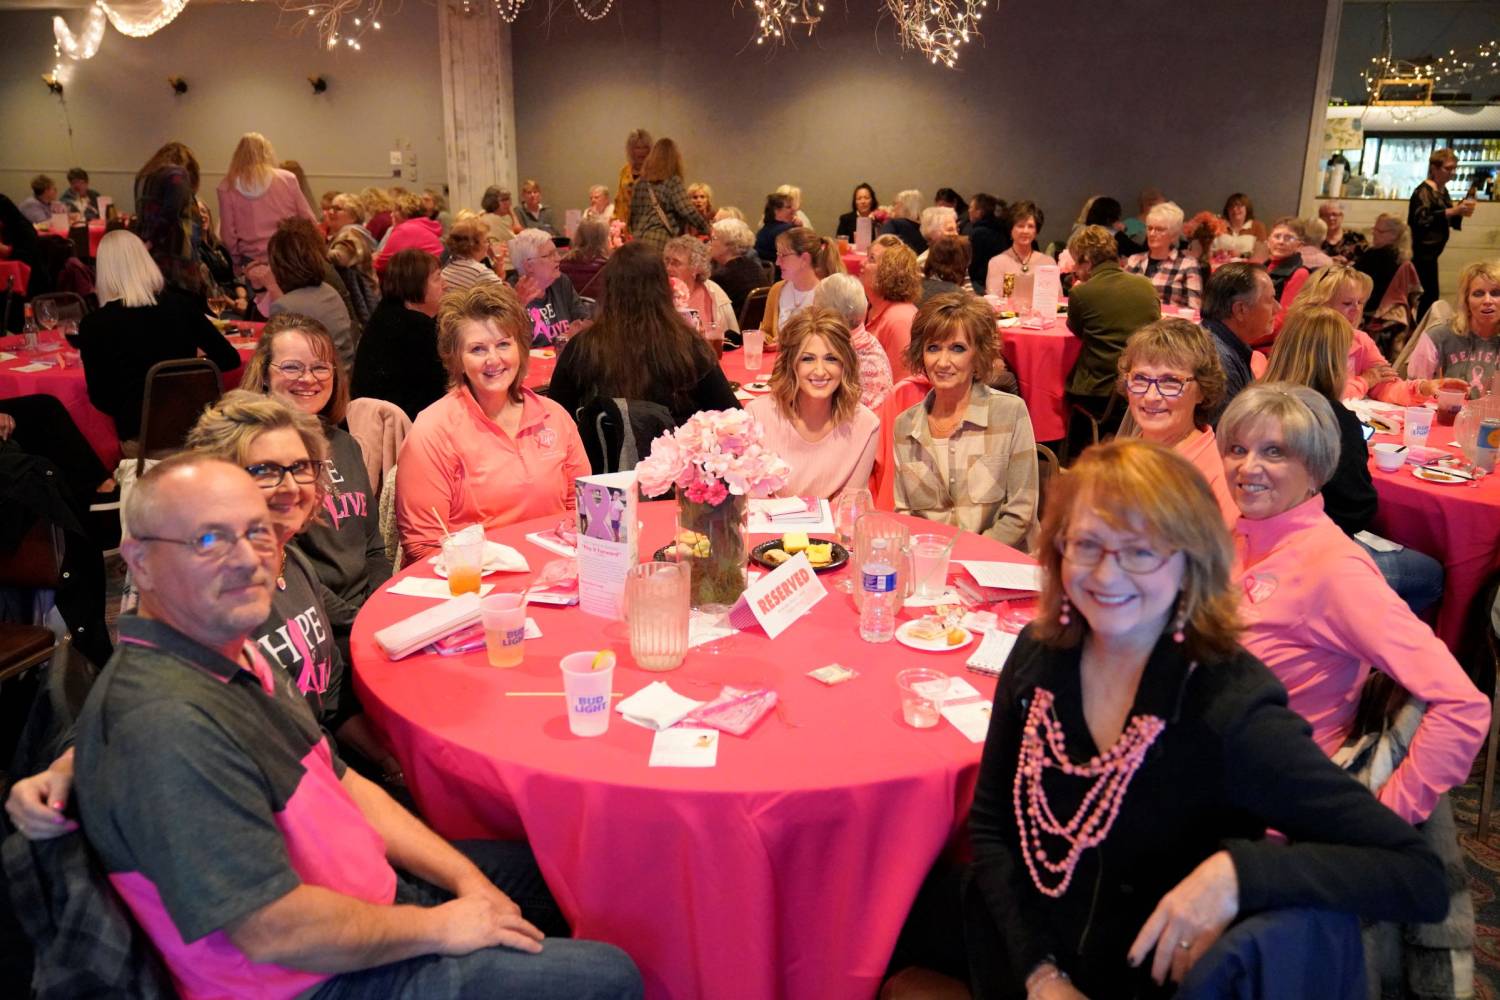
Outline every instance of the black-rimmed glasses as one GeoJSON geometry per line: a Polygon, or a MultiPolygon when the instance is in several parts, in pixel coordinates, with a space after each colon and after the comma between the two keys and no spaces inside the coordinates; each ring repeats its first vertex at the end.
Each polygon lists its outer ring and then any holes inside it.
{"type": "Polygon", "coordinates": [[[309,484],[316,482],[325,463],[319,460],[303,459],[288,465],[272,462],[264,462],[246,466],[246,470],[258,486],[264,489],[273,489],[280,485],[289,474],[296,483],[309,484]]]}

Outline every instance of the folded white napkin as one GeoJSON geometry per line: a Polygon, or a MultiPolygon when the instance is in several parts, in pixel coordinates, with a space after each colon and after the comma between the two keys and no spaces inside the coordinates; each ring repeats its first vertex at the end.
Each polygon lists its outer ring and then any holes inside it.
{"type": "MultiPolygon", "coordinates": [[[[513,548],[491,540],[485,540],[485,555],[482,573],[486,575],[497,572],[529,572],[529,564],[523,555],[513,548]]],[[[429,558],[436,573],[445,580],[448,574],[441,552],[429,558]]]]}
{"type": "Polygon", "coordinates": [[[628,721],[646,728],[657,731],[668,729],[704,703],[687,698],[675,692],[665,681],[655,681],[616,704],[616,710],[628,721]]]}

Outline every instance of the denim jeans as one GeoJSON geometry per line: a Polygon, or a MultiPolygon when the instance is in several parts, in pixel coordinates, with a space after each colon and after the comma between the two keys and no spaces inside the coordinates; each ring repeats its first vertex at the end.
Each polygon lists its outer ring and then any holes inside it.
{"type": "MultiPolygon", "coordinates": [[[[535,955],[495,946],[458,957],[428,955],[333,977],[312,994],[316,1000],[352,1000],[371,997],[452,1000],[508,997],[549,1000],[637,1000],[644,994],[640,974],[628,956],[614,945],[552,936],[569,932],[527,845],[487,841],[466,841],[453,844],[521,907],[523,916],[549,935],[540,954],[535,955]]],[[[452,898],[451,894],[425,881],[399,874],[396,903],[433,907],[452,898]]]]}
{"type": "Polygon", "coordinates": [[[1408,547],[1395,551],[1383,552],[1364,546],[1392,590],[1406,602],[1414,614],[1419,614],[1437,602],[1442,597],[1445,574],[1442,566],[1436,559],[1408,547]]]}

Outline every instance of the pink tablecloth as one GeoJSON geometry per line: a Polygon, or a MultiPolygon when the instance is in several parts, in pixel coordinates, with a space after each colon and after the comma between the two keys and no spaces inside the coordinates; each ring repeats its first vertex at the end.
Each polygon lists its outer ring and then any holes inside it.
{"type": "MultiPolygon", "coordinates": [[[[1447,576],[1435,631],[1452,649],[1458,649],[1468,611],[1488,578],[1500,568],[1500,474],[1485,477],[1477,486],[1436,484],[1415,478],[1410,464],[1393,473],[1381,472],[1371,459],[1370,469],[1379,497],[1379,509],[1371,529],[1378,534],[1428,554],[1442,562],[1447,576]]],[[[1434,428],[1433,441],[1451,441],[1451,428],[1434,428]]],[[[1377,435],[1372,442],[1401,440],[1396,435],[1377,435]]]]}
{"type": "MultiPolygon", "coordinates": [[[[526,837],[576,934],[621,945],[642,968],[650,997],[869,998],[875,994],[903,920],[925,874],[967,816],[981,749],[947,724],[919,732],[903,725],[894,677],[898,669],[921,664],[964,676],[989,697],[994,681],[964,671],[965,651],[934,654],[860,642],[851,599],[831,588],[840,574],[831,574],[829,596],[773,642],[758,630],[721,641],[717,652],[690,651],[684,666],[668,674],[643,673],[630,660],[626,627],[568,609],[533,607],[543,638],[527,641],[525,662],[513,671],[487,668],[484,652],[451,658],[425,653],[392,664],[372,642],[374,630],[431,605],[429,600],[376,593],[355,622],[351,645],[358,689],[366,711],[389,740],[426,819],[446,838],[526,837]],[[613,688],[627,695],[660,678],[690,698],[712,698],[722,683],[771,685],[782,704],[744,738],[725,736],[712,769],[649,769],[652,733],[613,717],[606,735],[592,740],[570,736],[561,697],[506,697],[506,691],[560,692],[558,661],[567,652],[609,645],[621,653],[613,688]],[[827,688],[803,674],[835,660],[858,669],[861,677],[827,688]]],[[[642,558],[672,536],[675,504],[645,503],[642,558]]],[[[491,536],[519,549],[536,570],[554,556],[523,538],[555,518],[505,528],[491,536]]],[[[958,540],[954,557],[1026,561],[1025,555],[967,533],[958,540]]],[[[506,589],[521,589],[528,574],[489,577],[506,589]]],[[[953,529],[912,519],[926,529],[946,534],[953,529]]]]}
{"type": "Polygon", "coordinates": [[[89,257],[97,257],[99,244],[106,230],[106,224],[104,220],[93,220],[88,223],[89,243],[89,257]]]}
{"type": "Polygon", "coordinates": [[[1001,330],[1004,361],[1019,379],[1021,396],[1026,403],[1036,441],[1043,442],[1057,440],[1066,437],[1068,412],[1064,392],[1068,377],[1081,351],[1082,342],[1068,331],[1064,317],[1059,316],[1053,327],[1043,330],[1022,329],[1018,326],[1001,330]]]}
{"type": "Polygon", "coordinates": [[[0,294],[4,293],[9,286],[13,294],[25,295],[29,282],[30,267],[21,261],[0,260],[0,294]]]}
{"type": "MultiPolygon", "coordinates": [[[[53,347],[33,356],[22,351],[23,337],[13,336],[0,338],[0,351],[14,353],[16,358],[0,362],[0,398],[39,394],[51,395],[59,399],[106,468],[113,469],[121,459],[120,443],[112,419],[90,403],[84,374],[76,351],[60,350],[61,336],[54,332],[42,334],[42,345],[53,347]],[[24,372],[16,370],[34,363],[46,363],[46,371],[24,372]]],[[[223,374],[223,386],[226,391],[238,386],[243,370],[243,365],[223,374]]],[[[253,352],[255,340],[231,340],[244,360],[253,352]]]]}
{"type": "Polygon", "coordinates": [[[847,271],[850,275],[858,276],[862,273],[863,267],[867,259],[867,255],[851,251],[840,255],[847,271]]]}

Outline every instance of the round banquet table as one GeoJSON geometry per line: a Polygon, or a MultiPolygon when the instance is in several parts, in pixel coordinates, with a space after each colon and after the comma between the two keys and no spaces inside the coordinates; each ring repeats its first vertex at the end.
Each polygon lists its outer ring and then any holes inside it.
{"type": "MultiPolygon", "coordinates": [[[[1369,467],[1380,500],[1371,528],[1375,533],[1439,559],[1445,570],[1444,592],[1434,632],[1452,649],[1457,651],[1470,607],[1489,577],[1500,568],[1500,472],[1485,477],[1476,484],[1446,485],[1417,479],[1409,464],[1394,472],[1380,471],[1371,457],[1369,467]]],[[[1433,427],[1433,445],[1456,455],[1460,450],[1448,444],[1452,439],[1451,427],[1433,427]]],[[[1401,443],[1400,435],[1376,434],[1370,444],[1384,442],[1401,443]]]]}
{"type": "MultiPolygon", "coordinates": [[[[431,600],[387,594],[389,583],[368,600],[355,622],[351,643],[357,688],[367,713],[391,745],[424,816],[445,838],[526,838],[576,935],[618,944],[641,966],[650,997],[862,998],[875,995],[905,916],[928,869],[966,819],[982,749],[947,723],[921,731],[904,726],[894,677],[901,668],[924,665],[965,677],[990,698],[995,680],[964,670],[973,647],[937,654],[859,641],[852,599],[833,588],[846,569],[822,576],[829,595],[773,641],[756,629],[690,651],[682,667],[664,674],[642,672],[631,659],[625,625],[566,608],[533,605],[529,613],[544,635],[526,642],[525,660],[518,669],[490,669],[484,651],[449,657],[424,651],[391,663],[373,642],[374,631],[430,606],[431,600]],[[620,653],[613,688],[626,696],[658,679],[695,700],[712,699],[721,683],[772,686],[781,702],[744,737],[725,736],[713,768],[648,768],[653,734],[613,714],[607,734],[590,740],[570,736],[561,696],[508,697],[506,692],[561,692],[558,660],[568,652],[608,646],[620,653]],[[804,674],[835,661],[861,672],[853,681],[827,688],[804,674]]],[[[643,559],[673,536],[675,503],[641,503],[643,559]]],[[[509,526],[489,536],[521,551],[535,571],[555,556],[523,537],[557,522],[555,517],[509,526]]],[[[1031,562],[1025,554],[967,532],[957,541],[954,558],[1031,562]]],[[[487,576],[502,589],[520,590],[531,574],[487,576]]],[[[910,517],[914,527],[947,535],[955,529],[910,517]]],[[[425,560],[399,575],[433,575],[425,560]]]]}
{"type": "Polygon", "coordinates": [[[1081,351],[1082,341],[1068,330],[1065,316],[1059,315],[1052,327],[1045,329],[1024,329],[1018,325],[1002,328],[1002,354],[1007,365],[1016,376],[1032,422],[1035,439],[1041,443],[1066,438],[1068,411],[1065,390],[1066,382],[1081,351]]]}
{"type": "MultiPolygon", "coordinates": [[[[38,336],[43,349],[35,355],[23,352],[24,338],[18,335],[0,338],[0,352],[14,354],[14,358],[0,361],[0,399],[39,394],[53,395],[62,402],[77,426],[107,469],[114,469],[121,458],[120,444],[112,418],[95,408],[89,400],[84,372],[77,351],[67,348],[60,333],[45,331],[38,336]],[[45,364],[47,369],[38,371],[19,371],[33,364],[45,364]]],[[[253,352],[259,332],[253,338],[229,338],[245,361],[253,352]]],[[[238,386],[243,369],[242,365],[222,374],[223,388],[227,391],[238,386]]],[[[262,324],[243,324],[237,324],[257,331],[262,324]]]]}

